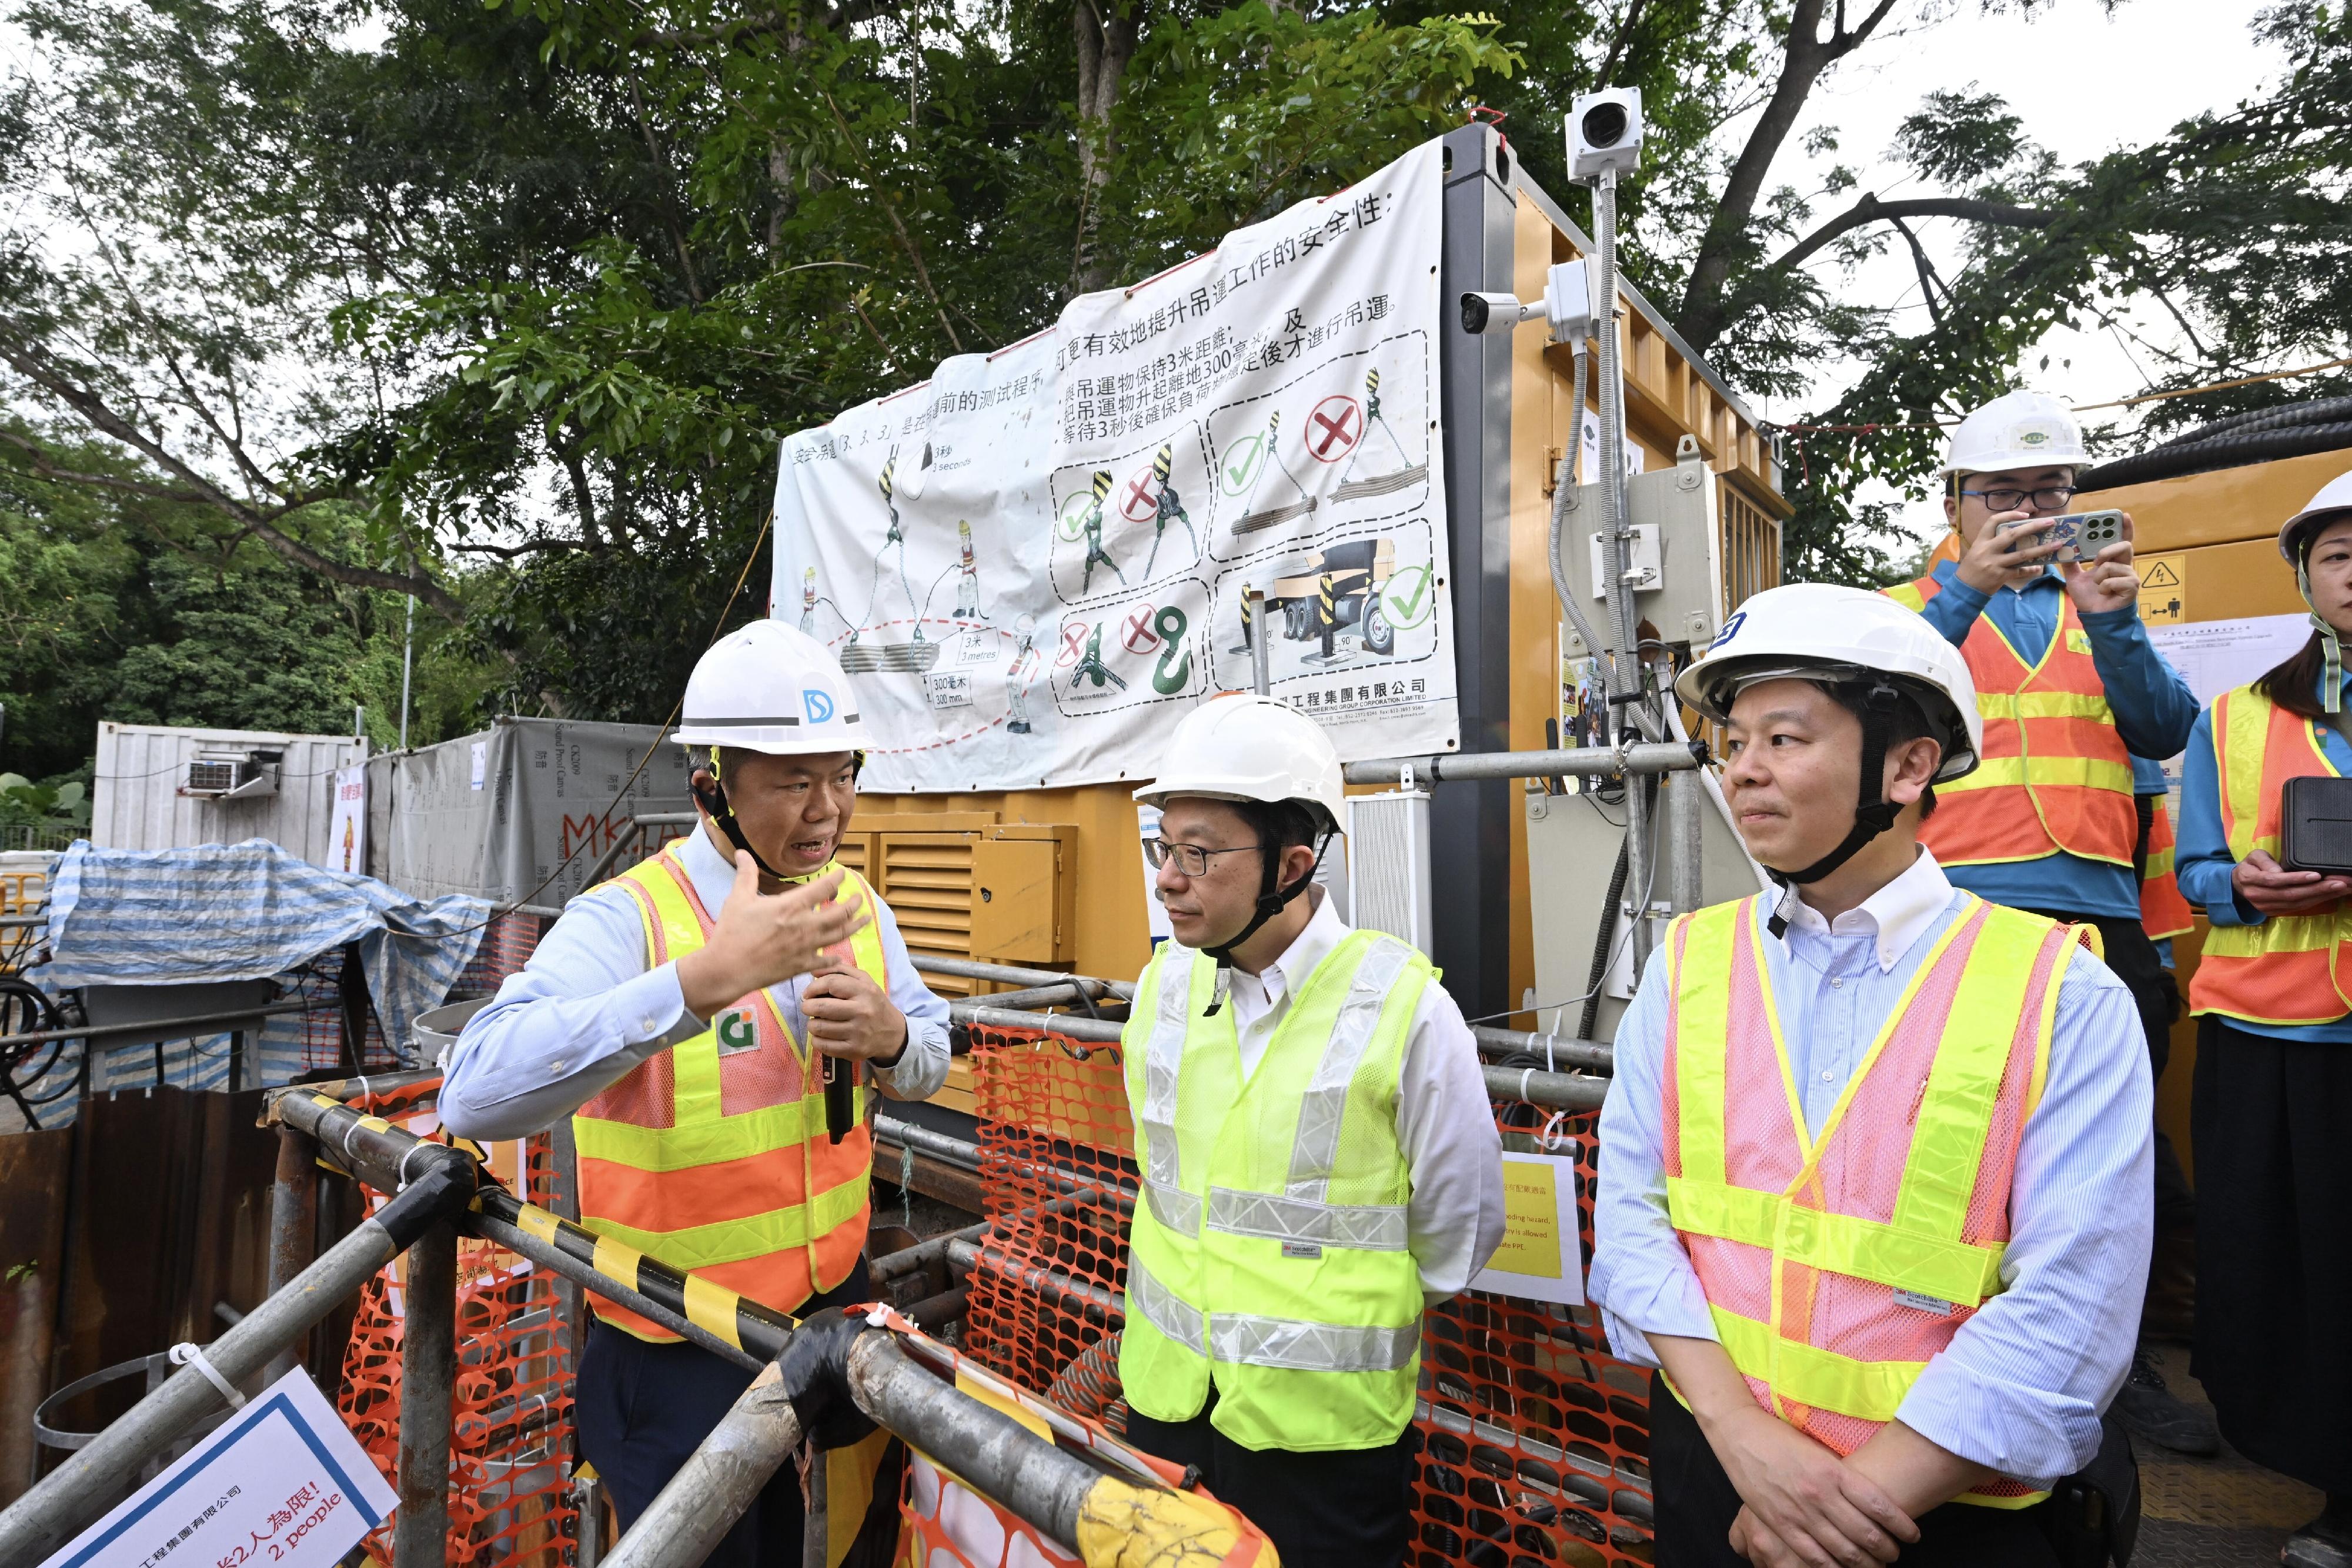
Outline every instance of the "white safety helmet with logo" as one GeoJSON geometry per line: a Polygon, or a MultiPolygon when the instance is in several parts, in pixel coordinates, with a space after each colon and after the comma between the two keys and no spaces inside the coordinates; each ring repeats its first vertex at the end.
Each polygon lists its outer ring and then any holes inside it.
{"type": "MultiPolygon", "coordinates": [[[[1298,803],[1313,815],[1318,835],[1318,862],[1339,827],[1345,795],[1343,768],[1331,740],[1319,724],[1271,697],[1230,692],[1212,698],[1186,716],[1172,731],[1159,778],[1133,793],[1138,801],[1160,808],[1184,797],[1262,804],[1298,803]]],[[[1314,877],[1312,871],[1286,887],[1279,883],[1282,847],[1270,841],[1265,847],[1260,893],[1254,916],[1243,929],[1219,946],[1202,949],[1225,966],[1232,951],[1304,892],[1314,877]]]]}
{"type": "Polygon", "coordinates": [[[2304,508],[2284,522],[2277,538],[2280,553],[2295,570],[2298,587],[2310,612],[2310,621],[2322,640],[2324,658],[2322,683],[2323,711],[2332,714],[2342,711],[2342,653],[2340,639],[2333,625],[2319,615],[2312,602],[2307,567],[2310,547],[2324,525],[2352,515],[2352,470],[2326,483],[2304,508]]]}
{"type": "Polygon", "coordinates": [[[777,620],[762,619],[748,624],[706,649],[688,679],[679,727],[669,738],[681,745],[706,748],[709,787],[692,787],[693,797],[734,846],[751,856],[757,869],[773,880],[786,880],[752,846],[725,793],[722,749],[732,748],[781,757],[850,753],[858,766],[864,761],[865,731],[845,676],[831,653],[812,636],[777,620]]]}
{"type": "Polygon", "coordinates": [[[860,750],[865,745],[863,727],[844,674],[831,653],[814,637],[774,619],[752,622],[710,646],[698,663],[687,685],[680,727],[670,738],[682,745],[728,747],[779,756],[860,750]]]}
{"type": "Polygon", "coordinates": [[[1703,656],[1677,677],[1675,690],[1683,702],[1715,722],[1727,723],[1737,696],[1747,687],[1769,680],[1800,679],[1854,691],[1864,732],[1855,825],[1843,842],[1809,868],[1773,875],[1784,883],[1808,883],[1828,874],[1891,825],[1900,808],[1883,798],[1881,779],[1895,697],[1906,696],[1916,705],[1943,753],[1933,783],[1958,779],[1978,767],[1983,730],[1973,682],[1961,653],[1923,617],[1881,594],[1830,584],[1792,584],[1759,592],[1740,605],[1703,656]]]}
{"type": "Polygon", "coordinates": [[[2078,421],[2064,402],[2049,394],[2020,390],[2004,394],[1972,412],[1953,429],[1940,473],[1946,476],[2054,465],[2080,465],[2089,461],[2078,421]]]}

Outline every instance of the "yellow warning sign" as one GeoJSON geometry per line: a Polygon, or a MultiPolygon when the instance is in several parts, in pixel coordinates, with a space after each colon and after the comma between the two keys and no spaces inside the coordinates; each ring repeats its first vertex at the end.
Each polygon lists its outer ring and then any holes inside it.
{"type": "Polygon", "coordinates": [[[2179,623],[2185,619],[2186,595],[2186,553],[2175,553],[2140,558],[2136,562],[2140,577],[2138,605],[2141,621],[2153,624],[2179,623]]]}

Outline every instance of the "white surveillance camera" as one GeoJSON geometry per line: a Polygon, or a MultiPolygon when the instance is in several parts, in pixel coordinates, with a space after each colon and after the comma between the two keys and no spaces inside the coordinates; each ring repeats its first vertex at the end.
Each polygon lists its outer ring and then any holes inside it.
{"type": "Polygon", "coordinates": [[[1460,319],[1465,331],[1473,334],[1507,334],[1523,321],[1541,312],[1541,304],[1529,308],[1511,293],[1465,292],[1459,298],[1460,319]]]}
{"type": "Polygon", "coordinates": [[[1565,121],[1571,177],[1579,181],[1591,180],[1605,173],[1630,174],[1637,169],[1645,129],[1640,89],[1611,89],[1576,98],[1565,121]]]}

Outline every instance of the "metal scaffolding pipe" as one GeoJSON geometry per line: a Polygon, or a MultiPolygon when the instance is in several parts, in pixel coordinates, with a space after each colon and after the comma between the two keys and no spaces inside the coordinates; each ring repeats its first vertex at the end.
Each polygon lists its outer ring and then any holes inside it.
{"type": "Polygon", "coordinates": [[[173,1031],[225,1032],[256,1018],[311,1011],[310,1002],[294,1001],[183,1018],[100,1025],[88,1025],[0,1036],[0,1049],[76,1040],[93,1040],[130,1034],[170,1040],[186,1037],[173,1031]]]}
{"type": "MultiPolygon", "coordinates": [[[[317,1230],[317,1168],[315,1143],[294,1127],[281,1125],[271,1197],[265,1295],[275,1295],[311,1262],[315,1253],[317,1230]]],[[[292,1345],[273,1356],[265,1370],[264,1382],[273,1382],[301,1359],[292,1345]]]]}
{"type": "Polygon", "coordinates": [[[877,1285],[922,1270],[935,1261],[945,1260],[950,1246],[958,1240],[975,1244],[989,1233],[992,1222],[984,1220],[975,1225],[927,1239],[911,1247],[869,1260],[869,1276],[877,1285]]]}
{"type": "Polygon", "coordinates": [[[873,1123],[874,1136],[975,1173],[981,1168],[981,1152],[979,1145],[896,1117],[877,1113],[873,1123]]]}
{"type": "Polygon", "coordinates": [[[801,1423],[773,1364],[763,1369],[604,1559],[605,1568],[691,1568],[702,1563],[759,1495],[802,1439],[801,1423]]]}
{"type": "Polygon", "coordinates": [[[1073,1040],[1094,1043],[1117,1043],[1120,1038],[1123,1026],[1115,1021],[1090,1019],[1066,1014],[1049,1015],[997,1008],[980,1003],[956,1001],[950,1004],[950,1016],[955,1022],[1013,1030],[1040,1030],[1073,1040]]]}
{"type": "Polygon", "coordinates": [[[1093,977],[1066,974],[1057,971],[986,962],[910,950],[910,958],[919,971],[1023,986],[1039,986],[1076,979],[1091,980],[1102,986],[1108,994],[1121,1000],[1131,1000],[1134,990],[1132,983],[1093,977]]]}
{"type": "Polygon", "coordinates": [[[847,1352],[847,1370],[850,1396],[868,1416],[951,1468],[957,1477],[1070,1551],[1077,1550],[1077,1522],[1087,1495],[1104,1477],[1100,1472],[977,1398],[941,1398],[950,1386],[910,1359],[891,1334],[877,1332],[862,1334],[847,1352]]]}
{"type": "Polygon", "coordinates": [[[1039,1265],[1024,1264],[1002,1256],[986,1259],[978,1246],[958,1241],[947,1249],[951,1261],[968,1269],[982,1265],[1013,1278],[1022,1286],[1043,1294],[1055,1294],[1078,1304],[1087,1316],[1100,1322],[1125,1315],[1123,1300],[1099,1286],[1039,1265]]]}
{"type": "Polygon", "coordinates": [[[1521,1070],[1482,1063],[1482,1071],[1488,1093],[1494,1099],[1520,1102],[1549,1109],[1581,1111],[1600,1109],[1604,1101],[1612,1080],[1546,1071],[1538,1069],[1521,1070]]]}
{"type": "MultiPolygon", "coordinates": [[[[211,1365],[233,1385],[246,1382],[419,1237],[433,1221],[463,1207],[473,1189],[473,1162],[446,1149],[448,1158],[420,1162],[415,1181],[283,1288],[267,1298],[204,1350],[211,1365]]],[[[199,1369],[192,1365],[181,1369],[0,1513],[0,1563],[37,1563],[114,1504],[147,1460],[227,1402],[199,1369]]]]}
{"type": "Polygon", "coordinates": [[[1482,1054],[1528,1054],[1545,1058],[1551,1063],[1606,1071],[1613,1068],[1613,1046],[1602,1042],[1531,1031],[1504,1030],[1483,1025],[1472,1025],[1472,1033],[1482,1054]]]}
{"type": "Polygon", "coordinates": [[[1074,977],[1058,982],[987,995],[984,999],[987,1005],[1002,1009],[1027,1009],[1050,1005],[1078,1006],[1084,1000],[1109,999],[1101,981],[1074,977]]]}
{"type": "Polygon", "coordinates": [[[1345,765],[1345,779],[1350,784],[1390,784],[1401,782],[1402,768],[1412,767],[1417,784],[1479,779],[1659,774],[1697,768],[1707,756],[1703,742],[1639,742],[1624,747],[1593,747],[1562,749],[1446,754],[1415,758],[1367,760],[1345,765]]]}
{"type": "Polygon", "coordinates": [[[446,1220],[436,1220],[409,1249],[404,1301],[397,1479],[398,1511],[394,1537],[394,1568],[443,1568],[446,1562],[452,1394],[456,1375],[457,1229],[446,1220]]]}

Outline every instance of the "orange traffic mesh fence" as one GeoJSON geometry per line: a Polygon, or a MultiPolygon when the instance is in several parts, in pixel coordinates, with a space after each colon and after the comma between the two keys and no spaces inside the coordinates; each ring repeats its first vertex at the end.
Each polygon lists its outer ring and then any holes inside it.
{"type": "MultiPolygon", "coordinates": [[[[1413,1498],[1412,1568],[1540,1568],[1647,1563],[1652,1558],[1646,1373],[1610,1356],[1594,1311],[1471,1291],[1426,1313],[1417,1421],[1422,1448],[1413,1498]]],[[[1122,1323],[1126,1231],[1138,1184],[1118,1045],[1087,1045],[1035,1032],[972,1028],[983,1199],[992,1230],[971,1273],[962,1348],[1013,1383],[1118,1429],[1114,1333],[1122,1323]]],[[[1518,1102],[1496,1102],[1495,1112],[1507,1150],[1572,1156],[1581,1250],[1591,1257],[1596,1114],[1552,1115],[1518,1102]]]]}
{"type": "MultiPolygon", "coordinates": [[[[576,1547],[578,1524],[566,1490],[573,1457],[569,1333],[554,1277],[487,1241],[459,1241],[447,1560],[451,1564],[503,1563],[558,1568],[576,1547]]],[[[404,1321],[404,1260],[396,1260],[365,1286],[345,1355],[338,1410],[386,1479],[395,1482],[401,1400],[401,1345],[404,1321]]],[[[545,1137],[487,1146],[489,1169],[530,1202],[550,1207],[557,1197],[557,1177],[545,1137]]],[[[416,1134],[446,1142],[430,1108],[440,1084],[436,1080],[350,1102],[416,1134]]],[[[372,1562],[390,1563],[392,1526],[388,1523],[365,1542],[372,1562]]],[[[371,1210],[389,1197],[369,1189],[371,1210]]]]}
{"type": "Polygon", "coordinates": [[[1034,1031],[975,1027],[971,1030],[984,1213],[992,1225],[971,1276],[962,1345],[972,1356],[1036,1394],[1048,1394],[1077,1359],[1119,1324],[1113,1294],[1124,1290],[1127,1228],[1139,1184],[1118,1045],[1078,1042],[1034,1031]]]}
{"type": "Polygon", "coordinates": [[[495,992],[507,977],[523,967],[536,948],[545,927],[541,917],[509,909],[493,916],[485,928],[474,956],[452,987],[454,991],[485,994],[495,992]]]}

